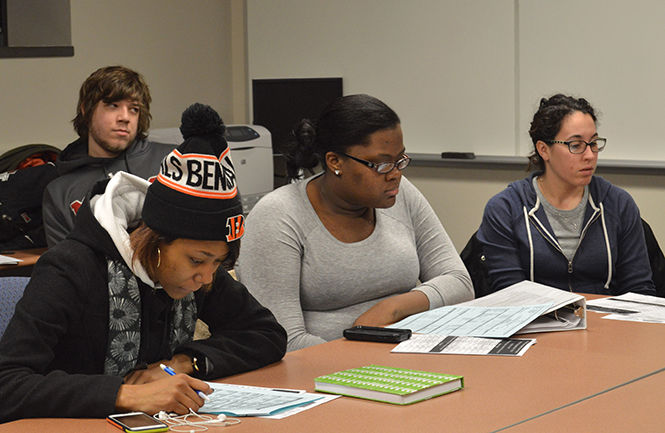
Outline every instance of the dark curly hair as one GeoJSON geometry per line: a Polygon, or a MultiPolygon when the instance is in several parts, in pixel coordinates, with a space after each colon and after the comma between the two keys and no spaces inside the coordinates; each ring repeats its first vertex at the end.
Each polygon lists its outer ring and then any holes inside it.
{"type": "Polygon", "coordinates": [[[582,98],[577,98],[559,93],[554,95],[549,98],[541,98],[538,111],[534,114],[529,133],[535,148],[529,156],[528,171],[534,170],[545,171],[545,166],[544,161],[537,151],[536,144],[538,141],[542,141],[549,145],[561,128],[562,121],[568,115],[576,111],[591,115],[594,123],[598,120],[594,109],[586,99],[582,98]]]}
{"type": "Polygon", "coordinates": [[[393,128],[401,123],[397,114],[389,107],[377,98],[364,94],[345,96],[338,98],[324,109],[317,122],[306,119],[301,120],[293,129],[291,138],[281,149],[285,157],[287,169],[287,178],[292,179],[301,178],[300,169],[313,169],[319,162],[326,171],[325,156],[327,152],[343,153],[351,146],[361,144],[367,144],[372,133],[380,130],[393,128]]]}

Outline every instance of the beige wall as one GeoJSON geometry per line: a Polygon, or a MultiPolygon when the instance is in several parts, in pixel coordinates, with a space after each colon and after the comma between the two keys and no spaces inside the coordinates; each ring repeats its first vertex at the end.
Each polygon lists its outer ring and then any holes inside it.
{"type": "Polygon", "coordinates": [[[495,194],[505,188],[507,184],[514,180],[524,177],[525,172],[517,170],[497,170],[437,167],[408,167],[404,174],[414,183],[427,198],[437,214],[457,249],[461,251],[470,237],[477,229],[480,224],[485,203],[495,194]]]}
{"type": "MultiPolygon", "coordinates": [[[[522,170],[498,169],[438,168],[432,167],[408,167],[405,174],[427,197],[459,252],[480,224],[484,207],[489,198],[503,189],[510,182],[527,176],[526,172],[522,170]]],[[[665,219],[662,215],[665,211],[665,175],[646,175],[603,173],[602,169],[598,174],[613,183],[625,189],[632,195],[640,209],[642,217],[649,223],[661,244],[661,248],[665,247],[665,219]]]]}
{"type": "Polygon", "coordinates": [[[236,0],[197,0],[193,1],[169,0],[71,0],[71,30],[75,57],[22,59],[0,58],[0,153],[17,146],[29,143],[46,143],[61,147],[76,138],[70,122],[74,115],[80,85],[90,73],[99,67],[112,64],[122,64],[143,73],[150,87],[153,99],[152,108],[152,127],[178,127],[182,111],[192,102],[204,102],[216,108],[227,123],[234,123],[233,70],[232,66],[233,46],[244,50],[244,45],[231,45],[231,16],[244,2],[236,0]]]}
{"type": "MultiPolygon", "coordinates": [[[[0,59],[0,152],[25,143],[43,142],[62,147],[75,137],[71,124],[80,84],[98,66],[120,63],[134,68],[144,74],[151,88],[153,99],[153,127],[178,126],[181,111],[191,102],[198,101],[212,104],[229,124],[248,122],[248,90],[245,18],[245,0],[151,0],[131,1],[71,0],[72,40],[75,50],[74,58],[18,59],[0,59]]],[[[486,201],[510,182],[526,175],[522,170],[409,167],[406,174],[421,190],[430,201],[458,249],[462,249],[469,237],[478,227],[486,201]]],[[[629,191],[659,238],[665,243],[665,176],[653,175],[601,174],[629,191]]]]}
{"type": "MultiPolygon", "coordinates": [[[[371,93],[393,106],[401,117],[408,152],[474,151],[483,155],[526,155],[532,147],[526,131],[539,97],[559,91],[586,96],[600,109],[600,132],[611,140],[600,158],[664,160],[661,131],[663,74],[665,67],[664,57],[658,55],[665,28],[656,24],[665,18],[665,3],[657,0],[638,0],[631,2],[609,2],[601,0],[488,0],[469,2],[454,0],[370,0],[339,2],[324,0],[247,0],[248,78],[343,76],[345,93],[371,93]],[[613,30],[599,37],[598,27],[585,25],[590,21],[606,23],[613,30]],[[579,68],[570,65],[594,65],[579,68]]],[[[478,227],[486,201],[512,181],[526,176],[523,170],[408,167],[407,174],[431,202],[459,251],[478,227]]],[[[631,193],[656,234],[665,245],[665,175],[604,174],[598,173],[631,193]]]]}
{"type": "Polygon", "coordinates": [[[461,1],[457,0],[357,0],[349,1],[327,0],[247,0],[248,68],[249,79],[279,78],[342,77],[344,94],[367,93],[377,97],[393,108],[400,116],[409,151],[413,153],[438,153],[442,151],[470,151],[490,155],[515,155],[515,25],[514,0],[461,1]]]}

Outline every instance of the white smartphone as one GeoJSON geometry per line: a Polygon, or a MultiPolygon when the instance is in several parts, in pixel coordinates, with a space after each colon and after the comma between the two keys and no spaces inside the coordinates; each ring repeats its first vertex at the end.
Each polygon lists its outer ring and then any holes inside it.
{"type": "Polygon", "coordinates": [[[143,412],[130,412],[132,413],[115,414],[107,416],[107,421],[116,427],[121,429],[126,432],[140,432],[144,433],[163,432],[168,430],[168,425],[158,420],[143,412]]]}

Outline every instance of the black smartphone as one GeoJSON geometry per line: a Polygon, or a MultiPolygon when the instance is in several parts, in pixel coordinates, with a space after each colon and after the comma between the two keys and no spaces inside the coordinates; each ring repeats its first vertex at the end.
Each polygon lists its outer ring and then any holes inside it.
{"type": "Polygon", "coordinates": [[[343,336],[348,339],[354,340],[393,343],[397,343],[409,339],[412,333],[411,329],[401,329],[366,326],[356,326],[343,330],[343,336]]]}
{"type": "Polygon", "coordinates": [[[132,412],[129,413],[109,415],[106,420],[116,427],[126,432],[140,432],[144,433],[163,432],[168,430],[168,425],[142,412],[132,412]]]}

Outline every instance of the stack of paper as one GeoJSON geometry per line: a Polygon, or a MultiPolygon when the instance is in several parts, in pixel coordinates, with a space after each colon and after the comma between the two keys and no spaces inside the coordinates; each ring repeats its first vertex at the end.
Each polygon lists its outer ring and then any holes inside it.
{"type": "Polygon", "coordinates": [[[603,313],[613,313],[602,318],[617,320],[634,321],[652,323],[665,323],[665,299],[658,297],[639,294],[630,292],[619,296],[604,298],[588,301],[588,309],[603,313]]]}
{"type": "Polygon", "coordinates": [[[298,390],[284,389],[276,389],[261,387],[211,382],[207,382],[214,392],[208,395],[209,399],[200,410],[201,412],[217,414],[221,413],[232,416],[265,416],[277,414],[286,410],[311,404],[322,397],[322,396],[298,390]]]}
{"type": "Polygon", "coordinates": [[[467,302],[451,306],[446,306],[412,315],[388,327],[410,329],[413,333],[432,334],[450,336],[470,336],[504,338],[514,334],[581,329],[586,329],[586,300],[583,296],[529,281],[523,281],[489,295],[467,302]]]}
{"type": "Polygon", "coordinates": [[[396,353],[450,354],[473,355],[521,356],[528,350],[530,346],[536,343],[536,339],[498,338],[464,337],[456,336],[443,336],[428,334],[414,334],[411,338],[397,345],[391,352],[396,353]]]}
{"type": "Polygon", "coordinates": [[[538,283],[525,280],[493,293],[459,305],[486,306],[524,306],[547,303],[551,305],[541,316],[521,329],[518,333],[529,333],[586,329],[586,297],[538,283]]]}

